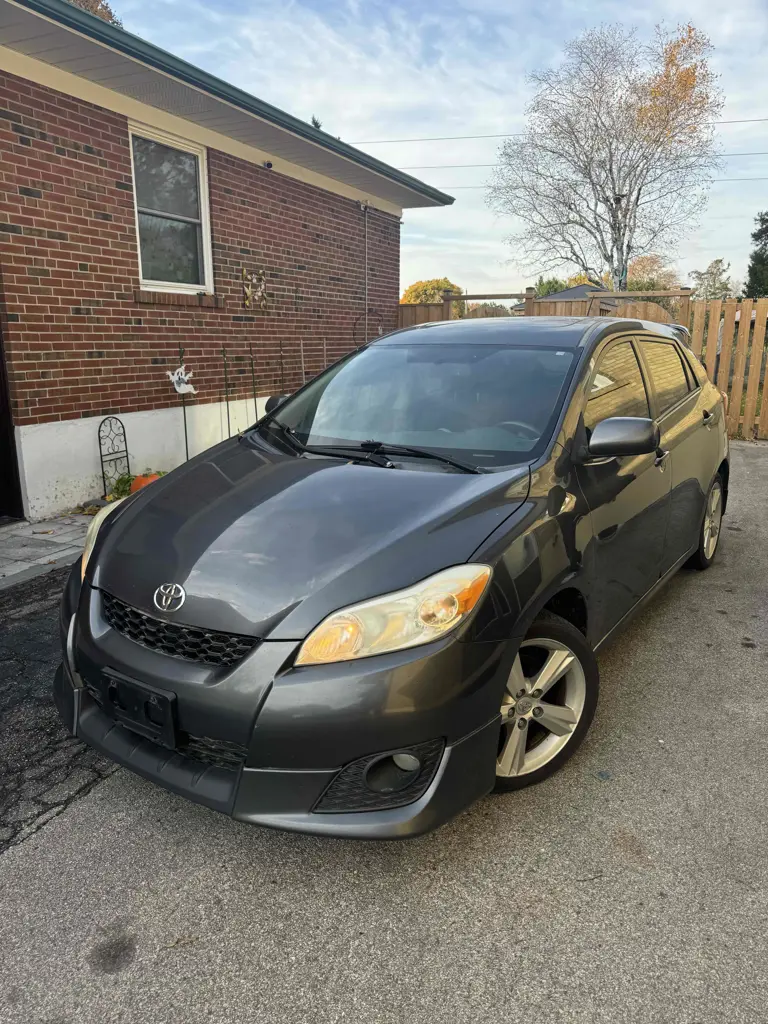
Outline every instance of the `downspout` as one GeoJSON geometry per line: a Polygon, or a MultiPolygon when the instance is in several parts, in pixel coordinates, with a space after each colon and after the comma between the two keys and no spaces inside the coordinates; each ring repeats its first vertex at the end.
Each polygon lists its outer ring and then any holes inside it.
{"type": "Polygon", "coordinates": [[[360,201],[360,207],[364,215],[364,344],[367,344],[368,338],[368,237],[368,212],[369,208],[367,203],[360,201]]]}

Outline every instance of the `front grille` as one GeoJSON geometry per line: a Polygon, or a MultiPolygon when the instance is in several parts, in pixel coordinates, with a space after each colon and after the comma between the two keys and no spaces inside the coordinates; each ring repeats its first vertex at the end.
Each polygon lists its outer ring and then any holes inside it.
{"type": "Polygon", "coordinates": [[[405,788],[390,793],[373,791],[366,785],[366,775],[369,767],[381,758],[381,754],[370,755],[348,764],[336,775],[323,793],[313,809],[317,813],[343,813],[356,811],[377,810],[399,807],[413,802],[423,795],[434,777],[444,748],[444,740],[434,740],[401,749],[418,757],[421,762],[421,768],[412,782],[405,788]]]}
{"type": "Polygon", "coordinates": [[[186,740],[180,740],[177,748],[179,752],[185,756],[206,764],[230,770],[239,770],[245,760],[248,750],[246,746],[230,741],[188,735],[186,740]]]}
{"type": "Polygon", "coordinates": [[[187,625],[165,622],[128,605],[106,592],[102,591],[103,614],[106,621],[113,629],[142,646],[175,657],[216,666],[232,666],[248,654],[259,642],[257,638],[234,634],[214,632],[187,625]]]}

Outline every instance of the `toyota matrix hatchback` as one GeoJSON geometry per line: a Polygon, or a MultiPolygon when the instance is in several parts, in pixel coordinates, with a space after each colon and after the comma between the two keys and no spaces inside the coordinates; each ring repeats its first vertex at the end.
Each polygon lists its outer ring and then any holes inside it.
{"type": "Polygon", "coordinates": [[[599,699],[596,651],[663,582],[686,562],[705,570],[715,557],[728,490],[729,468],[723,399],[687,346],[683,329],[623,319],[498,318],[423,325],[384,337],[332,366],[241,435],[219,444],[96,518],[65,590],[60,616],[64,659],[55,677],[55,700],[63,721],[83,742],[156,784],[246,822],[316,834],[376,838],[409,837],[439,826],[491,790],[509,791],[540,781],[561,767],[583,741],[599,699]]]}

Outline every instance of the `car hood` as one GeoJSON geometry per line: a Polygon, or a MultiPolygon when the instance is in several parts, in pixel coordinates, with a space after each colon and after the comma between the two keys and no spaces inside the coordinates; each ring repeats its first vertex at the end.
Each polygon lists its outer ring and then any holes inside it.
{"type": "Polygon", "coordinates": [[[335,459],[282,455],[256,442],[234,439],[217,446],[144,489],[106,524],[88,573],[93,585],[156,617],[205,628],[278,639],[301,639],[330,612],[356,601],[404,588],[443,568],[467,561],[482,541],[527,498],[530,474],[527,464],[490,474],[465,474],[409,462],[407,469],[388,469],[335,459]],[[154,590],[163,583],[180,583],[187,593],[183,607],[167,614],[153,605],[154,590]]]}

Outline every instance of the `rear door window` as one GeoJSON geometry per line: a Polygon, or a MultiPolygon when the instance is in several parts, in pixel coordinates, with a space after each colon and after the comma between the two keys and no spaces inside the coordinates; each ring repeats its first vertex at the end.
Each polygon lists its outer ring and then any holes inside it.
{"type": "Polygon", "coordinates": [[[700,360],[689,348],[681,345],[680,350],[683,357],[684,364],[688,370],[692,382],[691,389],[694,390],[705,383],[707,379],[707,373],[700,360]]]}
{"type": "Polygon", "coordinates": [[[689,380],[684,368],[681,357],[675,343],[642,339],[640,345],[643,356],[648,368],[658,404],[658,414],[662,415],[687,396],[690,390],[689,380]]]}
{"type": "Polygon", "coordinates": [[[607,418],[617,416],[650,417],[648,400],[642,374],[634,349],[628,340],[614,345],[601,356],[591,386],[584,417],[585,426],[591,432],[598,423],[607,418]]]}

